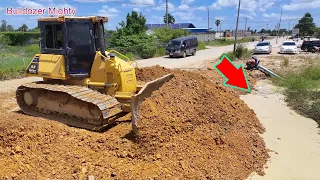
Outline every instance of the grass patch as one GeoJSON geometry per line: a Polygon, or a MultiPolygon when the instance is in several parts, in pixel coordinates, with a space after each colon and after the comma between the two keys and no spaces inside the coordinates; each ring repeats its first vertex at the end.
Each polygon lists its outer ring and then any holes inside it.
{"type": "Polygon", "coordinates": [[[23,46],[7,46],[3,47],[0,51],[0,80],[5,80],[7,79],[20,77],[23,75],[24,71],[36,53],[39,53],[39,49],[38,45],[34,44],[33,45],[23,46]]]}
{"type": "MultiPolygon", "coordinates": [[[[225,46],[234,44],[234,40],[233,39],[229,39],[223,38],[225,39],[217,39],[213,41],[207,42],[204,44],[211,46],[225,46]]],[[[252,38],[240,38],[242,39],[237,39],[237,44],[240,43],[252,42],[252,38]]]]}
{"type": "Polygon", "coordinates": [[[287,57],[283,57],[283,59],[281,61],[281,66],[288,67],[289,63],[289,58],[287,57]]]}
{"type": "Polygon", "coordinates": [[[227,55],[231,60],[243,59],[247,59],[251,57],[252,53],[252,50],[250,50],[247,48],[242,45],[244,44],[238,44],[238,46],[236,48],[235,52],[231,51],[229,51],[225,53],[224,53],[220,56],[220,60],[223,55],[227,55]]]}
{"type": "Polygon", "coordinates": [[[199,41],[198,44],[198,50],[202,50],[207,49],[206,46],[207,45],[203,42],[199,41]]]}
{"type": "Polygon", "coordinates": [[[273,82],[277,85],[285,88],[284,95],[285,93],[285,100],[288,104],[291,107],[299,113],[307,117],[314,119],[320,125],[320,84],[320,66],[312,66],[305,68],[298,72],[289,72],[285,74],[280,75],[285,78],[283,80],[277,79],[273,79],[273,82]]]}

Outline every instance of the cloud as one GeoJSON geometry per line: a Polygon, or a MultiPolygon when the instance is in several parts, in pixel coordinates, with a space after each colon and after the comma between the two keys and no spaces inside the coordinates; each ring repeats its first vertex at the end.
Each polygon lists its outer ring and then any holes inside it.
{"type": "Polygon", "coordinates": [[[253,19],[253,17],[249,15],[240,13],[239,16],[239,17],[250,18],[248,19],[253,19]]]}
{"type": "Polygon", "coordinates": [[[189,8],[190,7],[186,4],[182,4],[177,8],[180,10],[188,10],[189,8]]]}
{"type": "MultiPolygon", "coordinates": [[[[158,6],[153,8],[154,10],[165,11],[166,7],[166,5],[167,4],[163,3],[158,6]]],[[[173,4],[169,2],[168,5],[168,9],[170,10],[174,10],[175,8],[173,4]]]]}
{"type": "Polygon", "coordinates": [[[318,0],[290,0],[292,1],[288,4],[286,4],[282,5],[283,10],[290,11],[294,11],[304,9],[312,9],[319,8],[320,6],[320,1],[318,0]]]}
{"type": "Polygon", "coordinates": [[[181,4],[189,4],[195,1],[193,0],[181,0],[181,4]]]}
{"type": "MultiPolygon", "coordinates": [[[[266,14],[268,13],[263,13],[262,16],[268,18],[276,19],[280,19],[281,13],[280,15],[280,13],[274,13],[266,14]]],[[[296,16],[282,15],[282,17],[281,19],[283,20],[297,19],[301,17],[300,16],[296,16]]]]}
{"type": "Polygon", "coordinates": [[[49,3],[49,7],[62,8],[66,8],[77,9],[75,7],[68,4],[55,4],[51,3],[50,5],[49,3]]]}
{"type": "Polygon", "coordinates": [[[119,11],[117,9],[113,8],[109,8],[109,7],[105,5],[101,7],[103,8],[98,11],[98,15],[106,17],[112,17],[117,16],[119,11]]]}
{"type": "MultiPolygon", "coordinates": [[[[245,10],[249,12],[251,14],[255,16],[257,14],[254,12],[258,11],[263,12],[265,11],[273,5],[276,0],[257,0],[259,1],[253,0],[242,0],[241,3],[241,10],[245,10]]],[[[231,7],[237,8],[238,6],[239,0],[217,0],[216,2],[212,3],[209,7],[210,9],[221,10],[222,8],[231,7]]]]}
{"type": "Polygon", "coordinates": [[[193,12],[189,11],[185,12],[177,11],[178,12],[174,12],[172,15],[175,17],[176,21],[176,22],[183,21],[191,22],[191,20],[196,21],[200,21],[203,19],[200,17],[195,15],[193,12]]]}
{"type": "Polygon", "coordinates": [[[218,16],[214,17],[215,19],[216,20],[221,20],[219,21],[223,20],[227,19],[223,16],[218,16]]]}
{"type": "Polygon", "coordinates": [[[155,4],[154,0],[132,0],[128,3],[124,3],[123,2],[122,7],[147,7],[154,6],[155,4]]]}
{"type": "Polygon", "coordinates": [[[82,2],[121,2],[121,0],[75,0],[73,1],[82,2]]]}
{"type": "Polygon", "coordinates": [[[4,7],[0,7],[0,12],[4,10],[5,8],[4,7]]]}
{"type": "Polygon", "coordinates": [[[207,7],[203,6],[198,6],[200,7],[196,7],[195,10],[202,11],[207,11],[207,7]]]}
{"type": "Polygon", "coordinates": [[[20,6],[26,8],[40,8],[38,9],[43,8],[47,8],[41,4],[37,3],[33,1],[25,0],[18,0],[16,1],[19,5],[20,6]]]}
{"type": "Polygon", "coordinates": [[[133,7],[133,11],[140,12],[141,11],[140,8],[135,7],[134,9],[133,7]]]}

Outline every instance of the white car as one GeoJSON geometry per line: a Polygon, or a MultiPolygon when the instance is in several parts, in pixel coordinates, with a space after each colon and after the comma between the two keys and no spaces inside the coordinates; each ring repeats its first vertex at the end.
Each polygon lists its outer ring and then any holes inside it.
{"type": "Polygon", "coordinates": [[[270,42],[260,42],[255,46],[254,53],[255,54],[262,53],[266,53],[270,54],[272,51],[272,46],[270,42]]]}
{"type": "Polygon", "coordinates": [[[284,41],[280,47],[280,53],[291,53],[296,54],[298,51],[297,47],[297,43],[293,41],[284,41]]]}

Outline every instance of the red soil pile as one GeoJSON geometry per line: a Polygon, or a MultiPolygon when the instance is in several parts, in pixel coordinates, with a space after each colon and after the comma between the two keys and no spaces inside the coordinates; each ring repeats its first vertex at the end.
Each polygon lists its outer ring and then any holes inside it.
{"type": "Polygon", "coordinates": [[[137,69],[137,76],[140,81],[148,81],[172,72],[175,76],[172,80],[165,84],[141,105],[141,117],[139,121],[139,134],[135,137],[131,134],[130,114],[120,119],[115,126],[101,133],[97,133],[77,128],[70,127],[58,122],[31,116],[12,110],[17,107],[15,101],[14,92],[0,94],[0,179],[86,179],[91,175],[98,179],[211,179],[244,179],[254,171],[263,174],[263,167],[267,160],[268,156],[264,143],[259,134],[264,131],[253,111],[229,90],[197,73],[182,71],[173,71],[159,67],[137,69]]]}

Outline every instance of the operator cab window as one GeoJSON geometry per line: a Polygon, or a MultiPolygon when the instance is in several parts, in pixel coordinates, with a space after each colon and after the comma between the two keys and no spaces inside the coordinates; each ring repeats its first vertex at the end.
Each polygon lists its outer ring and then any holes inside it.
{"type": "Polygon", "coordinates": [[[46,48],[58,49],[62,49],[63,47],[63,41],[62,26],[59,24],[54,24],[50,25],[46,25],[45,27],[46,37],[45,36],[46,41],[45,42],[46,48]]]}

